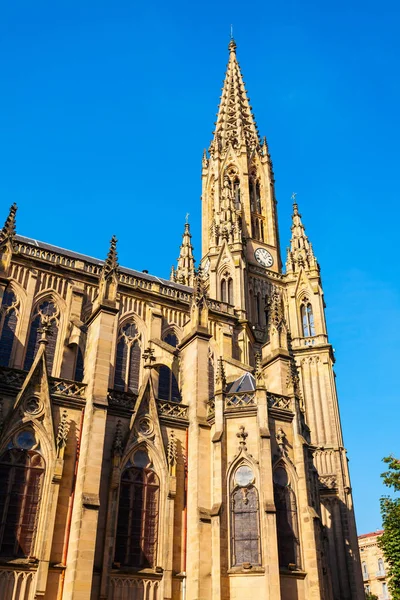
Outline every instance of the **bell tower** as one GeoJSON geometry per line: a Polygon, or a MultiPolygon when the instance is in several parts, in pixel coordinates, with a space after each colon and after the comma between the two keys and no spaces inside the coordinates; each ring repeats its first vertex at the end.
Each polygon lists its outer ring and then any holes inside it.
{"type": "Polygon", "coordinates": [[[204,151],[202,169],[202,269],[210,279],[209,296],[234,306],[241,316],[256,325],[262,320],[263,307],[256,307],[248,282],[249,268],[260,278],[260,287],[265,287],[268,270],[280,273],[281,267],[273,170],[266,139],[261,141],[236,55],[236,43],[232,38],[229,44],[229,59],[218,112],[216,125],[209,151],[204,151]]]}

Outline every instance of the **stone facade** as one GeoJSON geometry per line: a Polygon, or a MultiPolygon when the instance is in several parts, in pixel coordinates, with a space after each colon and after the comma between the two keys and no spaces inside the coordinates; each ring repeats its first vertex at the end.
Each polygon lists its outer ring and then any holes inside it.
{"type": "Polygon", "coordinates": [[[382,529],[377,531],[358,536],[359,547],[363,581],[366,594],[368,593],[377,596],[379,600],[390,600],[391,596],[388,590],[387,575],[387,565],[382,552],[378,545],[379,536],[383,533],[382,529]]]}
{"type": "Polygon", "coordinates": [[[179,259],[169,281],[118,266],[116,238],[112,238],[105,262],[19,236],[16,232],[16,206],[12,207],[0,235],[0,586],[2,600],[245,600],[255,595],[261,600],[360,600],[364,597],[346,452],[343,445],[333,367],[334,358],[327,334],[319,266],[305,232],[296,202],[285,273],[280,256],[273,168],[267,143],[259,137],[236,57],[235,41],[229,44],[229,61],[213,140],[202,161],[202,260],[195,272],[189,223],[185,227],[179,259]]]}

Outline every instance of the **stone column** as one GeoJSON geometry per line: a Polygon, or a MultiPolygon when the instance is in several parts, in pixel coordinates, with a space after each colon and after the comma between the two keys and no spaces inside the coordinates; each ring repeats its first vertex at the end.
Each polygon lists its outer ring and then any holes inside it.
{"type": "Polygon", "coordinates": [[[85,359],[85,383],[87,383],[87,394],[80,455],[78,468],[75,499],[72,517],[63,600],[90,600],[91,592],[98,517],[100,479],[101,479],[107,410],[107,397],[113,341],[117,326],[117,308],[104,304],[99,304],[88,321],[87,345],[85,359]]]}

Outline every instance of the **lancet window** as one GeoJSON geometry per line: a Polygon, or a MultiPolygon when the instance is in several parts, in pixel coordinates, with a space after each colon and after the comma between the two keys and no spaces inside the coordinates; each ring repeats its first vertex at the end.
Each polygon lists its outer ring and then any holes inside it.
{"type": "Polygon", "coordinates": [[[12,290],[9,289],[4,292],[0,313],[0,366],[10,366],[10,362],[18,319],[18,301],[16,296],[12,290]]]}
{"type": "Polygon", "coordinates": [[[7,451],[0,457],[0,555],[7,558],[28,557],[33,554],[34,539],[42,492],[45,466],[42,456],[34,448],[38,445],[33,432],[30,428],[18,432],[15,436],[7,451]]]}
{"type": "Polygon", "coordinates": [[[234,182],[233,183],[233,187],[235,206],[236,210],[239,210],[241,205],[240,203],[241,201],[240,186],[240,182],[238,178],[235,178],[234,182]]]}
{"type": "Polygon", "coordinates": [[[59,325],[59,310],[57,305],[51,300],[45,300],[36,307],[33,314],[33,318],[31,322],[24,364],[24,369],[29,370],[32,365],[38,349],[40,340],[44,333],[47,340],[46,354],[48,373],[51,374],[55,355],[59,325]]]}
{"type": "Polygon", "coordinates": [[[255,480],[253,469],[247,464],[242,463],[235,471],[233,475],[230,495],[231,519],[231,546],[232,566],[242,566],[247,563],[256,566],[261,564],[261,550],[259,508],[259,499],[258,492],[254,484],[255,480]]]}
{"type": "Polygon", "coordinates": [[[300,567],[300,549],[296,495],[291,485],[285,468],[279,466],[274,472],[274,496],[276,511],[276,516],[278,543],[279,563],[281,567],[286,568],[290,566],[300,567]]]}
{"type": "Polygon", "coordinates": [[[221,292],[221,301],[229,304],[234,305],[234,296],[233,279],[227,271],[222,277],[220,286],[221,292]]]}
{"type": "Polygon", "coordinates": [[[137,393],[139,388],[141,352],[140,342],[141,340],[140,335],[135,323],[130,321],[121,327],[118,335],[114,384],[114,388],[121,391],[137,393]]]}
{"type": "Polygon", "coordinates": [[[300,308],[301,312],[301,316],[303,335],[305,337],[315,336],[316,334],[315,332],[314,317],[311,303],[309,302],[307,298],[304,298],[300,308]]]}
{"type": "Polygon", "coordinates": [[[142,449],[138,449],[126,465],[121,477],[118,515],[114,559],[115,563],[125,566],[140,568],[154,568],[156,564],[159,515],[159,497],[160,493],[159,480],[147,453],[142,449]]]}

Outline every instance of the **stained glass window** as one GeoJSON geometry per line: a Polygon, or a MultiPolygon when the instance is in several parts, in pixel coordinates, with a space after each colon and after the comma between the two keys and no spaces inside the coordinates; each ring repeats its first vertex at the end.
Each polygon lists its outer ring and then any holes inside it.
{"type": "Polygon", "coordinates": [[[37,452],[20,449],[9,449],[0,459],[0,555],[8,557],[27,557],[32,554],[44,474],[44,461],[37,452]]]}
{"type": "Polygon", "coordinates": [[[254,476],[252,469],[247,465],[242,465],[235,471],[234,478],[235,486],[231,494],[231,527],[232,549],[232,566],[242,566],[244,562],[255,566],[261,564],[261,552],[259,518],[259,502],[257,489],[253,486],[254,476]]]}
{"type": "Polygon", "coordinates": [[[122,472],[115,549],[115,562],[121,565],[139,568],[151,568],[156,566],[159,508],[159,480],[156,474],[150,467],[149,460],[145,452],[139,451],[135,454],[144,454],[145,461],[143,457],[128,464],[130,465],[122,472]]]}
{"type": "Polygon", "coordinates": [[[0,311],[0,366],[9,366],[15,335],[18,317],[17,308],[17,299],[14,293],[10,290],[6,290],[3,296],[2,305],[0,311]]]}
{"type": "Polygon", "coordinates": [[[164,336],[163,341],[174,347],[177,347],[178,343],[178,339],[176,335],[172,332],[171,332],[164,336]]]}

